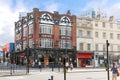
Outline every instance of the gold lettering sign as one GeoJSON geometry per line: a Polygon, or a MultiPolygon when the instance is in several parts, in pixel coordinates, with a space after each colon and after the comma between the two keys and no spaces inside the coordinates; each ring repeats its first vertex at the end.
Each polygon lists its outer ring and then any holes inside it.
{"type": "Polygon", "coordinates": [[[53,37],[50,35],[41,35],[41,37],[49,38],[53,37]]]}
{"type": "Polygon", "coordinates": [[[72,39],[69,37],[61,36],[62,39],[72,39]]]}

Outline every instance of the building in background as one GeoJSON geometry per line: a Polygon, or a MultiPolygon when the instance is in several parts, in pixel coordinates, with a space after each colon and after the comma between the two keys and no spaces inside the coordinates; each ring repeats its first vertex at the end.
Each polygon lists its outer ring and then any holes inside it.
{"type": "Polygon", "coordinates": [[[100,9],[91,9],[81,12],[80,16],[84,17],[93,18],[93,19],[97,18],[98,15],[101,15],[101,18],[107,19],[107,17],[106,13],[105,13],[100,9]]]}
{"type": "Polygon", "coordinates": [[[77,27],[76,31],[77,35],[77,47],[78,55],[77,53],[78,63],[79,68],[80,67],[93,66],[93,58],[94,54],[93,49],[93,30],[92,21],[93,23],[92,18],[85,17],[81,17],[77,16],[77,20],[76,21],[77,27]]]}
{"type": "Polygon", "coordinates": [[[0,46],[0,62],[4,61],[3,60],[3,55],[2,46],[0,46]]]}
{"type": "Polygon", "coordinates": [[[13,51],[14,53],[14,43],[10,43],[3,45],[2,49],[3,55],[3,62],[10,60],[10,56],[13,51]]]}
{"type": "Polygon", "coordinates": [[[120,52],[120,42],[119,44],[120,40],[120,22],[116,22],[115,23],[114,18],[112,15],[107,21],[103,14],[97,14],[94,19],[93,17],[77,16],[76,20],[77,18],[77,30],[76,28],[77,34],[77,46],[78,56],[77,54],[78,58],[78,66],[83,66],[94,65],[92,66],[97,67],[104,66],[104,62],[106,59],[106,40],[108,40],[110,44],[109,47],[109,60],[111,64],[114,60],[115,61],[119,64],[120,64],[120,58],[119,60],[120,54],[119,56],[120,52]]]}
{"type": "MultiPolygon", "coordinates": [[[[18,52],[23,51],[23,52],[20,53],[26,54],[24,51],[27,50],[25,49],[29,47],[31,53],[29,53],[30,57],[30,62],[38,60],[40,60],[45,63],[43,64],[46,65],[47,65],[48,62],[61,62],[63,61],[63,57],[66,57],[66,60],[72,62],[76,63],[76,53],[75,55],[76,49],[76,16],[71,14],[69,10],[66,14],[60,14],[57,12],[56,11],[53,13],[45,11],[39,11],[39,9],[35,8],[34,7],[33,12],[27,13],[27,16],[23,16],[22,19],[16,22],[15,23],[15,51],[18,52]]],[[[16,52],[17,56],[15,57],[19,57],[21,54],[18,55],[16,52]]]]}

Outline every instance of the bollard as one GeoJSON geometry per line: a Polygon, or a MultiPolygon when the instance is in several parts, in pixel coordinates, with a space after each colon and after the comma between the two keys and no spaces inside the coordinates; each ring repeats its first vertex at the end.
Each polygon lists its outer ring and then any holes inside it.
{"type": "Polygon", "coordinates": [[[53,76],[51,76],[51,80],[53,80],[53,76]]]}
{"type": "Polygon", "coordinates": [[[12,76],[12,65],[10,68],[10,73],[12,76]]]}

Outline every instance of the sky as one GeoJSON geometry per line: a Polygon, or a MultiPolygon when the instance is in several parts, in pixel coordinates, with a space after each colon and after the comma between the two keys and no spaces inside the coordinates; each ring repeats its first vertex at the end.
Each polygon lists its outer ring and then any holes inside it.
{"type": "Polygon", "coordinates": [[[32,12],[33,8],[39,8],[39,11],[51,11],[49,12],[57,11],[62,14],[64,14],[68,11],[66,10],[70,10],[73,15],[78,15],[78,16],[84,11],[91,9],[99,9],[106,13],[108,17],[109,16],[114,16],[119,19],[120,17],[120,0],[0,0],[0,45],[4,45],[11,42],[14,42],[14,34],[15,36],[14,31],[14,23],[18,21],[19,17],[19,12],[32,12]]]}

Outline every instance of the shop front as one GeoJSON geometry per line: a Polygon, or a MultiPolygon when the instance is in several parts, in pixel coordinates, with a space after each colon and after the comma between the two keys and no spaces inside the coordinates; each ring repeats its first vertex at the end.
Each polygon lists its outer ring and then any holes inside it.
{"type": "Polygon", "coordinates": [[[89,53],[78,52],[80,53],[77,54],[78,60],[78,67],[90,67],[94,66],[93,59],[92,61],[93,56],[93,52],[89,53]]]}

